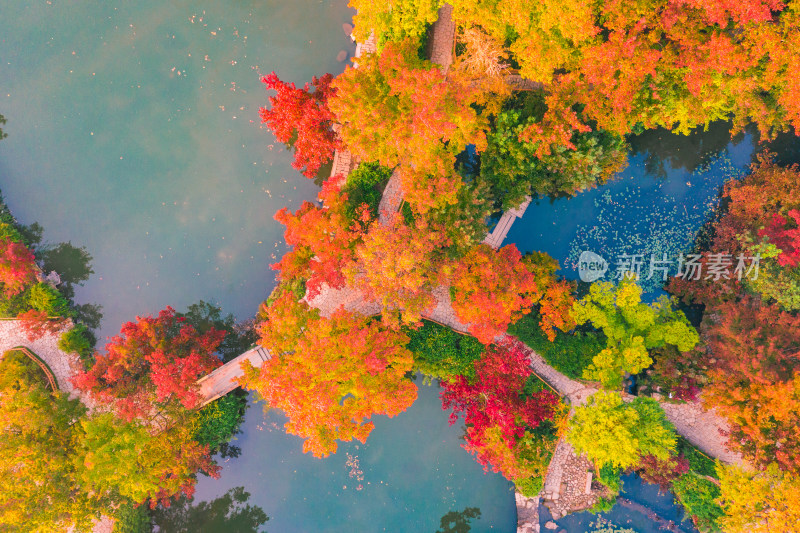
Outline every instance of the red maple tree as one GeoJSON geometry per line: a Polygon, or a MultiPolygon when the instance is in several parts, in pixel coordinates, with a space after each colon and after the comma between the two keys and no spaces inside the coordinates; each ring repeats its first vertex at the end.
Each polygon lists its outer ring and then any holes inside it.
{"type": "Polygon", "coordinates": [[[106,346],[106,354],[96,353],[93,367],[77,374],[72,380],[77,388],[91,393],[100,403],[111,406],[119,417],[127,421],[150,418],[160,412],[180,418],[185,410],[198,407],[201,400],[196,380],[222,363],[214,354],[226,333],[212,328],[202,335],[181,317],[176,317],[174,308],[168,307],[154,317],[137,317],[137,322],[128,322],[122,326],[120,335],[113,337],[106,346]]]}
{"type": "Polygon", "coordinates": [[[527,356],[521,343],[506,338],[501,344],[488,347],[482,357],[475,362],[476,377],[473,383],[462,376],[440,383],[443,389],[441,396],[444,410],[451,409],[450,424],[455,423],[461,415],[467,427],[466,434],[467,445],[479,449],[485,444],[484,433],[491,428],[497,428],[509,449],[523,436],[526,428],[536,428],[542,421],[553,419],[559,400],[558,396],[548,391],[541,391],[523,396],[524,386],[532,373],[527,356]]]}
{"type": "Polygon", "coordinates": [[[5,235],[0,238],[0,282],[2,285],[2,290],[6,296],[12,296],[22,291],[26,285],[34,281],[37,270],[33,253],[23,244],[12,240],[5,235]]]}
{"type": "Polygon", "coordinates": [[[335,118],[327,106],[327,100],[337,92],[331,85],[334,76],[326,74],[320,78],[315,77],[301,89],[296,88],[294,83],[281,82],[275,72],[261,78],[268,90],[274,90],[277,94],[268,98],[272,108],[261,108],[259,112],[262,122],[270,128],[279,142],[293,145],[295,152],[295,158],[291,166],[301,171],[307,178],[314,178],[321,167],[333,157],[334,152],[340,145],[332,128],[335,118]]]}
{"type": "Polygon", "coordinates": [[[18,315],[19,325],[25,333],[29,341],[34,341],[49,333],[54,334],[59,332],[63,324],[63,320],[53,319],[49,319],[47,312],[34,309],[32,309],[18,315]]]}
{"type": "Polygon", "coordinates": [[[788,216],[794,220],[793,226],[788,219],[779,214],[773,214],[772,218],[769,224],[759,232],[759,236],[765,236],[769,238],[769,242],[781,250],[781,254],[777,257],[777,261],[781,266],[792,267],[800,266],[800,209],[793,209],[788,212],[788,216]]]}

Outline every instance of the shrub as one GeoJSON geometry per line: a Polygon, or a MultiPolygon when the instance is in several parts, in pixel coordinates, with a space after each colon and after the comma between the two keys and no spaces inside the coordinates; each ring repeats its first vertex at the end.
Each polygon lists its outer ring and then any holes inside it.
{"type": "Polygon", "coordinates": [[[524,479],[517,479],[514,481],[517,491],[521,493],[523,496],[531,498],[537,496],[543,488],[544,482],[542,477],[531,477],[524,479]]]}
{"type": "Polygon", "coordinates": [[[28,304],[35,310],[44,312],[51,317],[64,317],[69,316],[70,312],[68,300],[56,289],[46,283],[39,283],[31,287],[28,297],[28,304]]]}
{"type": "Polygon", "coordinates": [[[712,459],[703,454],[696,448],[688,442],[685,438],[678,436],[676,452],[683,456],[688,461],[690,470],[695,473],[702,476],[708,476],[717,478],[716,462],[712,459]]]}
{"type": "Polygon", "coordinates": [[[673,490],[678,500],[692,518],[696,527],[702,531],[719,531],[716,520],[724,514],[722,508],[715,502],[720,495],[720,488],[714,483],[691,472],[683,475],[673,483],[673,490]]]}
{"type": "Polygon", "coordinates": [[[245,411],[247,407],[247,394],[238,389],[233,392],[214,401],[200,409],[194,422],[194,438],[199,444],[209,445],[212,451],[217,451],[237,433],[243,421],[245,411]]]}
{"type": "Polygon", "coordinates": [[[58,342],[59,349],[68,353],[77,353],[83,359],[88,359],[91,355],[94,347],[95,341],[94,337],[85,325],[79,323],[69,330],[63,333],[58,342]]]}
{"type": "Polygon", "coordinates": [[[345,209],[346,216],[351,220],[356,218],[358,212],[357,208],[363,204],[367,204],[374,219],[378,217],[378,208],[385,186],[392,174],[392,170],[375,163],[360,163],[358,167],[348,175],[347,181],[342,190],[348,197],[345,209]]]}
{"type": "Polygon", "coordinates": [[[645,483],[655,484],[659,485],[660,489],[664,491],[671,490],[673,481],[677,479],[682,475],[689,471],[689,461],[682,455],[672,455],[666,460],[661,460],[652,455],[647,455],[642,457],[640,463],[635,469],[645,483]]]}
{"type": "Polygon", "coordinates": [[[475,377],[475,370],[473,362],[480,358],[484,350],[484,346],[475,338],[457,333],[451,329],[429,321],[424,321],[423,326],[416,330],[410,329],[405,333],[411,338],[407,348],[414,354],[415,370],[424,374],[429,379],[441,379],[446,380],[459,375],[466,377],[471,383],[475,377]]]}
{"type": "Polygon", "coordinates": [[[114,524],[113,533],[151,533],[152,527],[147,506],[143,505],[135,506],[131,504],[122,504],[114,513],[115,524],[114,524]]]}
{"type": "Polygon", "coordinates": [[[556,339],[551,343],[542,331],[539,324],[540,320],[538,313],[532,312],[508,328],[509,333],[514,335],[544,358],[546,362],[562,373],[573,379],[581,379],[585,368],[591,364],[594,356],[606,347],[606,339],[604,333],[587,330],[578,330],[574,333],[566,333],[556,330],[556,339]]]}

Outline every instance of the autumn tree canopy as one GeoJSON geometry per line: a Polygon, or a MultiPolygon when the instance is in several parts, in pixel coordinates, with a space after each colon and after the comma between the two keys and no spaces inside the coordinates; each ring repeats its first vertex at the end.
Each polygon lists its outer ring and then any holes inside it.
{"type": "Polygon", "coordinates": [[[731,422],[732,430],[729,441],[733,447],[742,451],[750,460],[763,465],[773,462],[790,471],[800,474],[800,451],[796,436],[800,421],[800,323],[800,317],[783,311],[776,305],[763,305],[753,298],[739,302],[722,304],[705,322],[705,336],[713,362],[709,371],[710,382],[705,389],[703,399],[709,407],[714,407],[731,422]]]}
{"type": "Polygon", "coordinates": [[[748,471],[735,466],[727,466],[719,468],[721,493],[720,499],[726,515],[718,520],[719,525],[728,533],[767,533],[779,530],[792,531],[800,529],[800,477],[781,471],[774,463],[759,471],[748,471]]]}
{"type": "Polygon", "coordinates": [[[485,148],[486,119],[470,105],[476,99],[476,90],[455,78],[447,77],[434,65],[418,58],[415,44],[411,39],[396,43],[388,43],[380,54],[370,54],[360,57],[357,68],[350,67],[333,82],[338,92],[328,103],[341,126],[340,133],[349,150],[359,158],[393,168],[399,164],[406,199],[421,213],[454,202],[462,180],[454,170],[455,156],[469,144],[474,144],[479,152],[485,148]]]}
{"type": "Polygon", "coordinates": [[[642,289],[631,278],[625,278],[616,287],[608,282],[596,282],[591,285],[589,294],[574,304],[573,315],[578,325],[590,322],[605,333],[607,340],[607,347],[594,357],[593,362],[585,371],[585,378],[599,380],[606,388],[619,388],[622,384],[625,373],[635,374],[649,367],[653,361],[647,350],[670,344],[682,351],[689,351],[699,342],[699,335],[689,323],[682,311],[673,309],[672,305],[666,297],[660,298],[656,303],[648,305],[641,302],[642,289]]]}
{"type": "Polygon", "coordinates": [[[793,264],[796,253],[795,242],[798,231],[792,221],[792,213],[800,208],[800,170],[797,166],[781,167],[774,163],[774,154],[762,153],[751,167],[751,173],[741,180],[731,180],[725,186],[723,195],[726,210],[714,225],[714,236],[703,259],[704,266],[709,262],[711,254],[727,254],[732,264],[729,279],[707,279],[693,280],[672,278],[668,289],[688,302],[715,306],[724,301],[735,301],[743,291],[756,292],[764,299],[773,300],[787,310],[800,310],[800,268],[793,264]],[[760,257],[757,271],[750,269],[755,256],[760,257]]]}
{"type": "Polygon", "coordinates": [[[33,253],[21,242],[16,242],[7,236],[0,236],[0,287],[6,296],[11,296],[18,293],[35,280],[37,269],[33,253]]]}
{"type": "Polygon", "coordinates": [[[259,327],[263,345],[272,351],[273,358],[265,362],[260,369],[246,368],[243,385],[256,390],[269,406],[283,410],[289,419],[285,426],[287,432],[305,439],[303,450],[321,457],[337,451],[337,440],[348,441],[355,439],[365,442],[374,425],[370,420],[373,415],[395,416],[411,405],[417,396],[416,386],[405,376],[413,367],[413,355],[405,347],[409,338],[401,333],[383,328],[380,323],[369,318],[339,310],[329,318],[324,317],[286,292],[267,308],[259,327]]]}
{"type": "Polygon", "coordinates": [[[304,202],[296,212],[292,213],[285,207],[276,213],[275,219],[286,226],[284,237],[285,242],[292,247],[273,268],[280,272],[279,277],[282,282],[290,282],[294,280],[303,280],[311,299],[320,292],[324,284],[334,288],[342,288],[346,281],[342,270],[353,261],[356,246],[360,241],[367,225],[371,220],[369,212],[360,207],[354,209],[357,219],[351,219],[348,215],[348,196],[340,192],[338,185],[328,181],[319,194],[326,206],[321,207],[309,202],[304,202]]]}
{"type": "Polygon", "coordinates": [[[331,84],[333,77],[330,73],[319,78],[315,77],[301,89],[296,88],[294,84],[281,81],[273,71],[261,80],[268,90],[274,90],[278,94],[269,97],[271,108],[261,108],[259,112],[262,122],[270,128],[279,142],[292,145],[295,152],[295,158],[291,165],[309,178],[314,178],[321,167],[333,158],[335,149],[339,147],[339,142],[333,130],[334,118],[327,105],[328,99],[336,93],[331,84]]]}
{"type": "Polygon", "coordinates": [[[511,479],[523,476],[524,464],[519,463],[515,454],[510,455],[500,447],[511,449],[519,446],[521,452],[531,444],[524,442],[527,430],[537,428],[543,421],[554,419],[559,401],[559,397],[549,391],[540,391],[525,395],[524,391],[528,378],[533,374],[527,356],[520,342],[507,341],[499,345],[488,347],[481,358],[473,363],[475,368],[475,380],[468,380],[462,375],[441,383],[443,389],[441,396],[444,409],[452,409],[450,420],[452,425],[462,415],[466,427],[465,448],[477,455],[479,463],[491,466],[511,479]]]}
{"type": "Polygon", "coordinates": [[[160,415],[183,420],[186,409],[196,408],[201,400],[196,380],[222,363],[213,354],[226,333],[212,329],[201,335],[181,317],[176,317],[174,309],[167,307],[155,317],[137,317],[137,322],[128,322],[122,326],[120,335],[113,337],[106,347],[106,354],[96,353],[93,366],[74,377],[76,387],[89,393],[101,403],[110,406],[124,421],[145,420],[160,415]]]}
{"type": "Polygon", "coordinates": [[[109,500],[101,494],[93,497],[80,481],[81,462],[76,460],[78,442],[82,439],[81,425],[72,423],[84,415],[85,409],[78,400],[69,400],[66,394],[47,390],[44,375],[35,363],[20,352],[7,352],[0,361],[0,421],[0,523],[14,526],[25,531],[55,531],[69,524],[88,526],[92,517],[100,513],[109,500]]]}
{"type": "Polygon", "coordinates": [[[542,305],[542,328],[551,340],[555,336],[551,326],[556,325],[568,331],[574,324],[570,316],[572,300],[569,296],[570,286],[564,282],[556,281],[554,273],[558,268],[558,263],[548,255],[536,253],[523,258],[515,245],[511,244],[496,251],[484,243],[472,248],[465,256],[456,262],[451,277],[451,291],[453,308],[460,321],[470,324],[470,333],[486,344],[491,343],[496,336],[505,332],[510,324],[517,321],[522,315],[528,313],[533,305],[545,300],[553,305],[542,305]],[[567,298],[561,298],[563,291],[567,293],[567,298]]]}
{"type": "Polygon", "coordinates": [[[570,428],[567,438],[579,454],[584,451],[599,469],[606,465],[624,469],[636,466],[643,456],[651,455],[660,460],[667,460],[676,445],[676,434],[657,401],[651,398],[639,397],[628,403],[624,402],[619,393],[600,391],[591,397],[586,405],[576,407],[575,413],[570,422],[570,428]]]}

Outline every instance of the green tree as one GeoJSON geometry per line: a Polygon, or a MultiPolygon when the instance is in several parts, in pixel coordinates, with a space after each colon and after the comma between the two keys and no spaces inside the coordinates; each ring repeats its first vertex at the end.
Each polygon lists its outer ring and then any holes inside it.
{"type": "Polygon", "coordinates": [[[490,185],[493,199],[501,208],[515,208],[528,196],[571,196],[605,182],[625,167],[627,160],[627,144],[622,136],[595,128],[588,131],[575,131],[566,142],[547,146],[545,140],[531,138],[525,133],[534,128],[540,128],[547,109],[543,91],[524,92],[510,101],[494,120],[494,127],[487,137],[488,145],[486,150],[481,156],[481,177],[490,185]]]}
{"type": "Polygon", "coordinates": [[[414,355],[414,369],[433,379],[451,379],[457,376],[464,376],[470,381],[474,380],[475,370],[473,363],[481,358],[485,346],[473,337],[460,334],[447,327],[431,322],[423,321],[423,325],[416,329],[407,327],[405,332],[410,340],[407,347],[414,355]]]}
{"type": "Polygon", "coordinates": [[[45,387],[46,379],[40,368],[24,354],[12,351],[5,354],[0,362],[0,465],[0,524],[14,527],[13,531],[35,531],[50,532],[63,531],[69,525],[87,528],[93,517],[99,516],[109,502],[103,493],[91,493],[80,481],[80,472],[84,469],[77,451],[77,443],[82,437],[82,425],[74,423],[84,415],[85,409],[78,400],[70,400],[66,394],[50,391],[45,387]]]}
{"type": "Polygon", "coordinates": [[[585,452],[599,470],[606,465],[622,468],[630,468],[636,466],[643,455],[652,455],[661,460],[666,460],[675,448],[677,438],[673,427],[667,420],[663,411],[657,402],[650,398],[638,397],[626,404],[618,393],[600,391],[591,397],[586,405],[577,407],[571,421],[567,439],[579,453],[585,452]]]}
{"type": "Polygon", "coordinates": [[[697,475],[692,472],[687,472],[673,482],[672,489],[678,500],[684,507],[687,514],[691,516],[697,528],[703,531],[719,531],[718,519],[723,515],[723,511],[717,501],[720,495],[720,489],[715,483],[697,475]]]}
{"type": "Polygon", "coordinates": [[[606,347],[593,358],[593,362],[584,373],[585,378],[600,381],[606,388],[619,388],[622,384],[625,373],[636,374],[654,363],[647,350],[670,344],[675,346],[681,351],[691,350],[699,340],[698,334],[688,321],[682,311],[673,309],[671,301],[664,296],[655,303],[648,305],[641,302],[642,289],[631,279],[627,277],[616,286],[608,282],[597,282],[592,284],[589,294],[574,304],[573,315],[578,325],[590,322],[605,333],[607,340],[606,347]]]}

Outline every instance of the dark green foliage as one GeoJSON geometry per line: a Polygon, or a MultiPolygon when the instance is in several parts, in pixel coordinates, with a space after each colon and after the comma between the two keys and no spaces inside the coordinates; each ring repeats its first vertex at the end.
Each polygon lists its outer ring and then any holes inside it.
{"type": "Polygon", "coordinates": [[[539,313],[531,312],[509,328],[509,333],[517,337],[540,355],[552,366],[560,372],[574,379],[581,379],[585,368],[591,364],[594,356],[606,347],[606,338],[602,332],[576,330],[573,334],[562,332],[556,329],[556,339],[552,342],[548,340],[539,326],[539,313]]]}
{"type": "Polygon", "coordinates": [[[609,464],[605,464],[599,471],[596,480],[608,489],[609,495],[599,498],[593,507],[589,511],[593,513],[609,512],[615,506],[617,497],[622,489],[623,483],[621,477],[623,470],[615,467],[609,464]]]}
{"type": "Polygon", "coordinates": [[[677,454],[682,454],[688,460],[691,471],[699,475],[717,478],[716,465],[715,461],[703,454],[696,448],[687,441],[684,437],[678,436],[676,451],[677,454]]]}
{"type": "Polygon", "coordinates": [[[151,533],[152,527],[150,520],[150,514],[146,505],[135,506],[130,504],[121,505],[114,513],[115,524],[114,525],[113,533],[151,533]]]}
{"type": "Polygon", "coordinates": [[[248,405],[246,393],[240,389],[236,390],[214,401],[200,409],[195,420],[195,428],[194,439],[201,444],[207,444],[214,451],[219,451],[226,455],[234,456],[238,455],[237,450],[226,443],[238,432],[243,421],[244,415],[248,405]]]}
{"type": "Polygon", "coordinates": [[[720,497],[720,488],[715,484],[690,472],[683,475],[673,483],[673,490],[677,499],[684,507],[688,515],[692,516],[697,528],[703,531],[719,531],[716,520],[725,513],[715,500],[720,497]]]}
{"type": "Polygon", "coordinates": [[[469,533],[471,530],[471,521],[474,519],[480,519],[481,515],[480,509],[476,507],[468,507],[461,511],[450,511],[441,518],[440,523],[440,527],[435,533],[469,533]]]}
{"type": "Polygon", "coordinates": [[[81,359],[87,360],[91,357],[96,340],[86,326],[79,323],[69,330],[63,333],[58,342],[59,349],[68,353],[76,353],[80,355],[81,359]]]}
{"type": "Polygon", "coordinates": [[[376,163],[360,163],[358,167],[348,175],[346,183],[341,191],[349,196],[345,209],[346,216],[351,220],[357,218],[357,209],[363,204],[367,204],[373,217],[378,218],[378,207],[385,187],[393,171],[376,163]]]}
{"type": "Polygon", "coordinates": [[[28,303],[28,299],[30,291],[30,287],[27,287],[25,290],[15,295],[8,297],[0,297],[0,316],[7,318],[12,318],[30,309],[28,303]]]}
{"type": "Polygon", "coordinates": [[[250,495],[243,487],[235,487],[222,496],[210,502],[200,502],[193,507],[192,501],[184,496],[167,508],[159,507],[153,511],[153,522],[162,532],[177,533],[197,533],[207,531],[224,531],[228,533],[258,533],[265,530],[260,528],[270,519],[261,508],[247,503],[250,495]]]}
{"type": "Polygon", "coordinates": [[[28,292],[28,305],[35,310],[46,312],[49,317],[66,317],[71,315],[69,301],[56,289],[46,283],[39,283],[32,286],[28,292]]]}
{"type": "Polygon", "coordinates": [[[221,359],[225,362],[229,361],[246,351],[256,342],[257,336],[251,327],[236,323],[234,317],[231,313],[223,317],[221,308],[202,300],[197,303],[189,305],[186,312],[177,315],[185,318],[187,323],[193,326],[201,335],[213,328],[227,332],[225,336],[217,351],[221,359]]]}
{"type": "MultiPolygon", "coordinates": [[[[4,125],[7,123],[7,119],[1,114],[0,115],[0,125],[4,125]]],[[[0,140],[1,140],[7,137],[7,135],[0,127],[0,140]]]]}
{"type": "Polygon", "coordinates": [[[496,117],[493,130],[487,136],[488,146],[481,156],[481,175],[491,187],[492,195],[499,207],[512,208],[520,204],[526,195],[559,197],[564,195],[571,196],[602,183],[623,167],[626,159],[627,145],[623,137],[596,128],[586,133],[575,133],[572,138],[575,150],[562,146],[554,146],[550,154],[537,156],[538,143],[521,142],[519,136],[526,128],[541,121],[547,109],[542,91],[527,91],[509,100],[504,109],[496,117]]]}
{"type": "Polygon", "coordinates": [[[439,379],[448,379],[460,375],[465,376],[471,383],[475,377],[473,362],[481,357],[485,347],[473,337],[459,334],[448,328],[429,321],[424,321],[423,326],[416,330],[410,329],[405,332],[410,336],[410,341],[407,347],[414,354],[415,364],[415,369],[430,378],[439,379]]]}

